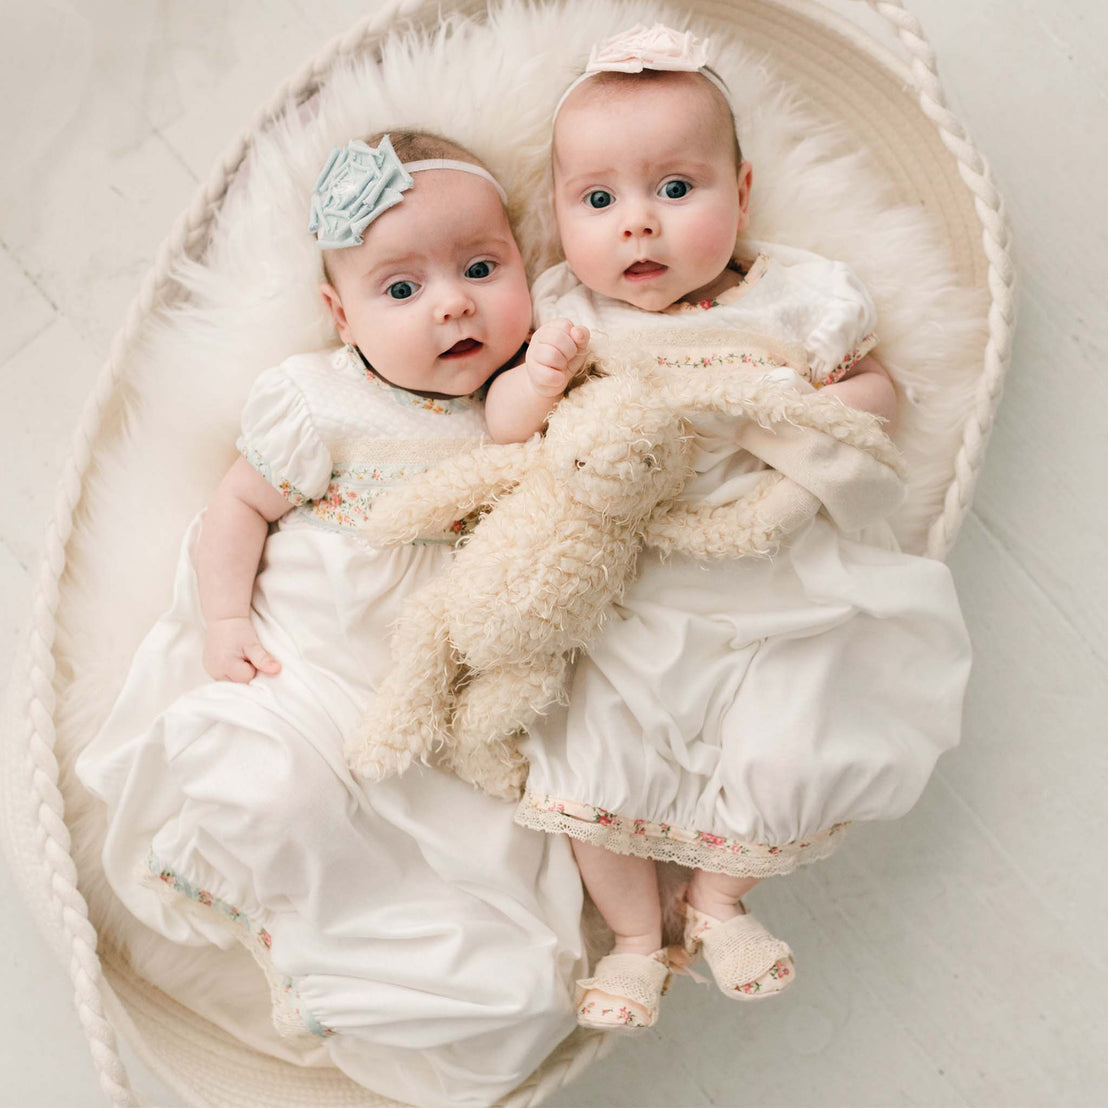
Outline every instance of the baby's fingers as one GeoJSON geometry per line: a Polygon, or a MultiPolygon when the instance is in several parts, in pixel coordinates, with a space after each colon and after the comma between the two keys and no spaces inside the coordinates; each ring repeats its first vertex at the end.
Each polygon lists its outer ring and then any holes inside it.
{"type": "Polygon", "coordinates": [[[259,672],[272,675],[280,672],[281,666],[280,662],[265,649],[258,641],[244,648],[244,654],[247,662],[259,672]]]}
{"type": "Polygon", "coordinates": [[[241,658],[232,658],[227,661],[226,665],[222,667],[222,674],[217,675],[217,680],[225,680],[237,683],[249,683],[254,677],[257,671],[255,666],[245,659],[241,658]]]}
{"type": "Polygon", "coordinates": [[[536,363],[531,363],[529,367],[529,375],[532,388],[541,395],[548,396],[560,396],[565,390],[567,382],[567,375],[565,369],[536,363]]]}

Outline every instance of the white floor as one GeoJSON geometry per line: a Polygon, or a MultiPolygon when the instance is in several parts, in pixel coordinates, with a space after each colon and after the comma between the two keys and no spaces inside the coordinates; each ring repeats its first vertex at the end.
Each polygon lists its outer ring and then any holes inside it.
{"type": "MultiPolygon", "coordinates": [[[[1104,202],[1108,149],[1108,9],[1100,0],[909,0],[935,42],[949,93],[989,155],[1009,199],[1023,272],[1020,334],[1010,380],[976,501],[952,559],[977,651],[964,746],[944,760],[920,807],[897,826],[863,831],[832,862],[759,894],[760,914],[784,922],[804,972],[788,1001],[741,1010],[679,981],[658,1031],[619,1050],[551,1102],[563,1106],[817,1105],[1072,1106],[1108,1103],[1108,1002],[1105,784],[1108,780],[1108,583],[1103,554],[1108,538],[1108,314],[1108,225],[1104,202]]],[[[25,625],[40,541],[69,434],[129,302],[164,235],[225,144],[302,60],[368,10],[373,0],[0,0],[0,434],[5,471],[0,518],[0,674],[7,671],[25,625]]],[[[88,1108],[102,1103],[63,967],[48,953],[0,866],[0,1104],[88,1108]]],[[[165,1108],[181,1103],[134,1067],[134,1083],[165,1108]]]]}

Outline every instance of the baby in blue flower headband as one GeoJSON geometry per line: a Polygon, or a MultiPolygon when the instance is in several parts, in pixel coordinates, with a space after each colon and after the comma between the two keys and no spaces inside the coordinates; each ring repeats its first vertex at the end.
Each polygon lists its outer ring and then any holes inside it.
{"type": "MultiPolygon", "coordinates": [[[[424,395],[456,397],[471,394],[520,355],[528,334],[531,308],[523,266],[506,214],[502,187],[466,150],[442,139],[397,134],[381,136],[375,147],[356,141],[333,153],[315,188],[310,226],[323,249],[328,282],[321,287],[339,333],[379,379],[424,395]]],[[[490,416],[533,388],[561,395],[569,362],[580,363],[588,333],[561,321],[536,335],[515,383],[502,382],[488,395],[490,416]]]]}
{"type": "Polygon", "coordinates": [[[442,457],[442,444],[426,445],[441,435],[473,441],[520,404],[548,408],[583,360],[589,332],[560,319],[547,323],[528,342],[532,309],[523,263],[507,217],[503,188],[469,151],[451,141],[419,132],[392,132],[333,151],[312,192],[309,228],[322,247],[325,279],[320,289],[345,347],[310,374],[298,358],[260,377],[246,408],[240,458],[208,514],[219,521],[223,494],[244,506],[253,539],[242,572],[227,573],[244,548],[243,529],[206,526],[201,540],[201,599],[215,618],[209,619],[205,653],[206,670],[219,680],[250,681],[256,672],[276,673],[281,666],[260,644],[248,614],[253,568],[260,550],[261,522],[279,519],[291,508],[302,508],[313,520],[350,533],[365,519],[370,499],[386,485],[442,457]],[[332,440],[389,441],[414,435],[420,442],[405,449],[403,468],[375,448],[335,478],[332,440]],[[308,445],[292,395],[307,402],[313,434],[324,441],[308,445]],[[477,393],[494,377],[485,413],[477,393]],[[310,474],[299,469],[308,454],[314,464],[310,474]],[[248,423],[264,424],[264,436],[248,423]]]}
{"type": "Polygon", "coordinates": [[[350,1077],[407,1103],[443,1103],[446,1090],[464,1086],[485,1104],[504,1096],[534,1068],[537,1045],[560,1041],[574,1026],[567,996],[579,941],[576,908],[547,894],[570,878],[570,859],[515,830],[503,805],[451,774],[427,771],[366,788],[350,775],[343,750],[390,665],[391,628],[404,601],[447,567],[464,520],[405,546],[374,550],[360,530],[379,491],[454,453],[471,449],[487,436],[482,390],[495,374],[493,406],[544,388],[558,389],[580,361],[587,334],[557,322],[529,338],[532,302],[499,185],[469,151],[433,135],[392,133],[333,153],[312,195],[311,225],[323,249],[326,301],[344,345],[293,356],[258,376],[245,405],[236,459],[187,536],[172,609],[140,650],[128,685],[168,705],[141,730],[128,701],[82,761],[82,780],[110,804],[119,850],[108,861],[115,885],[143,920],[176,941],[241,941],[262,964],[273,986],[274,1022],[283,1036],[313,1036],[350,1077]],[[145,861],[144,884],[133,880],[138,861],[145,861]]]}

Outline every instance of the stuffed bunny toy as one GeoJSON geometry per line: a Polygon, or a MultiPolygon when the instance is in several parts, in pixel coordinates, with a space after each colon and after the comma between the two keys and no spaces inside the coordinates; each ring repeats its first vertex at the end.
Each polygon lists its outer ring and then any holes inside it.
{"type": "Polygon", "coordinates": [[[546,432],[522,444],[490,445],[448,460],[375,499],[364,537],[375,545],[409,542],[475,512],[485,512],[446,572],[410,599],[394,630],[392,667],[347,751],[352,768],[371,779],[383,779],[442,748],[444,762],[459,776],[498,797],[517,797],[528,769],[513,737],[562,695],[570,659],[587,647],[630,581],[642,544],[699,558],[766,556],[821,509],[821,496],[772,468],[745,500],[712,509],[678,499],[691,468],[686,418],[697,412],[721,412],[743,420],[744,433],[767,440],[769,452],[819,470],[821,452],[871,485],[881,512],[900,496],[893,448],[877,418],[815,393],[800,395],[783,376],[751,373],[748,365],[672,369],[648,360],[608,358],[602,376],[592,376],[562,399],[550,417],[546,432]]]}

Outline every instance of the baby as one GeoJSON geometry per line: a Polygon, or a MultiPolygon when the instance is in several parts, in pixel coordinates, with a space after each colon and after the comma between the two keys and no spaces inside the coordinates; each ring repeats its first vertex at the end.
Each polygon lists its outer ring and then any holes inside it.
{"type": "MultiPolygon", "coordinates": [[[[178,943],[244,943],[269,977],[278,1031],[312,1037],[350,1077],[389,1097],[416,1104],[488,1105],[525,1078],[572,1026],[565,974],[579,953],[579,903],[549,897],[546,882],[576,881],[571,865],[513,826],[503,806],[449,774],[427,771],[365,790],[347,770],[342,747],[389,665],[389,632],[401,603],[445,566],[464,523],[400,549],[367,547],[357,530],[381,490],[484,437],[483,390],[494,374],[545,376],[528,349],[532,301],[499,184],[468,150],[435,135],[393,131],[334,151],[313,192],[311,227],[324,253],[323,296],[344,346],[290,357],[257,378],[243,411],[239,454],[186,539],[172,608],[144,640],[112,716],[79,760],[80,779],[110,806],[104,867],[117,894],[147,925],[178,943]]],[[[540,328],[532,351],[569,339],[563,326],[540,328]]]]}
{"type": "MultiPolygon", "coordinates": [[[[826,506],[777,556],[708,563],[643,555],[638,578],[574,674],[568,701],[535,724],[523,746],[532,768],[516,817],[525,826],[570,836],[583,881],[615,936],[614,949],[577,988],[578,1023],[607,1029],[652,1026],[670,970],[702,952],[722,992],[738,1000],[768,998],[796,980],[792,951],[746,912],[742,899],[761,879],[829,855],[848,820],[899,816],[917,800],[939,752],[957,742],[969,647],[948,570],[938,563],[901,554],[882,515],[840,510],[835,474],[818,474],[820,452],[795,427],[770,430],[715,415],[690,419],[696,450],[686,500],[723,506],[747,496],[768,463],[817,493],[826,506]],[[677,862],[693,870],[683,899],[684,955],[663,949],[656,860],[677,862]]],[[[726,88],[708,63],[706,42],[657,26],[635,29],[594,49],[587,70],[567,91],[555,111],[552,146],[554,209],[566,262],[543,274],[533,287],[537,319],[566,318],[675,367],[734,364],[800,393],[820,388],[847,404],[892,421],[897,397],[888,373],[873,357],[875,313],[865,289],[845,266],[802,251],[746,242],[753,170],[742,155],[726,88]],[[781,357],[760,365],[744,349],[744,335],[771,341],[781,357]]],[[[502,442],[528,437],[549,414],[536,394],[493,429],[502,442]]]]}

